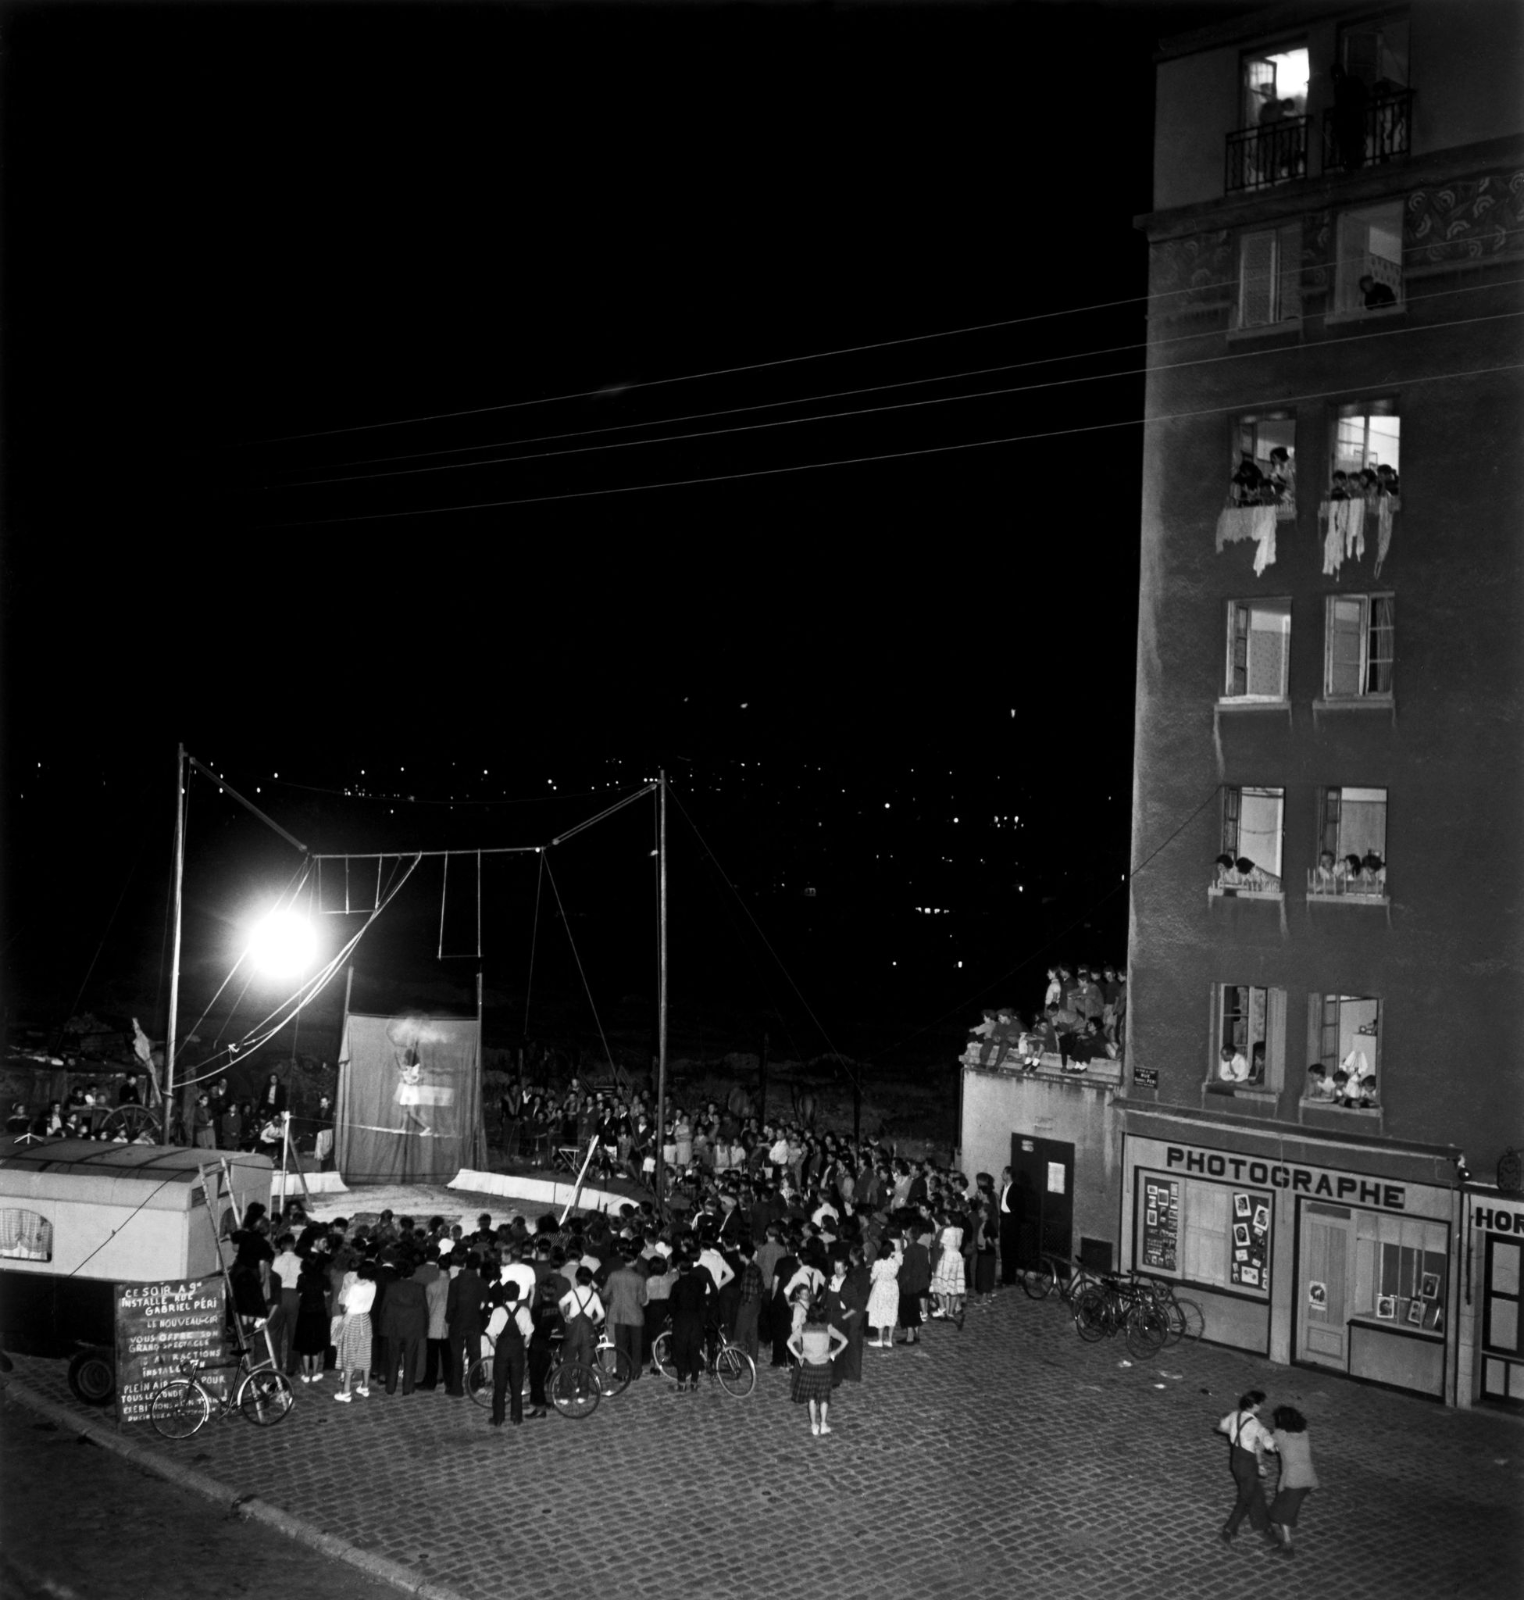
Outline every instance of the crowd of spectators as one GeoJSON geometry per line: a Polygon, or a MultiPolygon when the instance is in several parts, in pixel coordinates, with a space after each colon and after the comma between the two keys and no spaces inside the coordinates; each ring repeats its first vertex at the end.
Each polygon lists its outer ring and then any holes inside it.
{"type": "Polygon", "coordinates": [[[665,1211],[653,1199],[623,1204],[614,1215],[478,1218],[475,1230],[383,1212],[374,1224],[311,1221],[298,1203],[273,1218],[255,1204],[232,1234],[234,1304],[247,1336],[267,1340],[276,1363],[306,1384],[333,1383],[339,1401],[431,1390],[462,1398],[470,1365],[489,1348],[501,1353],[506,1379],[499,1387],[493,1420],[543,1417],[555,1340],[585,1359],[602,1327],[638,1374],[654,1375],[653,1340],[669,1324],[678,1393],[696,1389],[724,1333],[763,1366],[795,1368],[794,1399],[809,1400],[825,1431],[819,1373],[802,1383],[796,1361],[814,1346],[805,1332],[831,1330],[830,1383],[861,1381],[864,1350],[918,1342],[925,1321],[949,1320],[961,1327],[967,1296],[993,1294],[1000,1227],[993,1182],[894,1156],[874,1141],[817,1140],[785,1126],[784,1141],[800,1148],[798,1159],[746,1169],[698,1170],[665,1211]]]}

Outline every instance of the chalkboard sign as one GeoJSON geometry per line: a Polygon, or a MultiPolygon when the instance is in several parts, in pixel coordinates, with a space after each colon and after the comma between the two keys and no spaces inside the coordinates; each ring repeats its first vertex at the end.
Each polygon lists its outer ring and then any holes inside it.
{"type": "MultiPolygon", "coordinates": [[[[124,1423],[147,1422],[151,1397],[158,1388],[181,1375],[181,1364],[188,1360],[223,1361],[227,1350],[225,1287],[220,1273],[201,1279],[114,1285],[118,1417],[124,1423]]],[[[198,1374],[201,1382],[213,1394],[225,1394],[231,1370],[223,1367],[198,1374]]]]}
{"type": "Polygon", "coordinates": [[[1143,1174],[1142,1179],[1141,1242],[1142,1266],[1144,1270],[1177,1272],[1180,1211],[1180,1184],[1178,1180],[1143,1174]]]}

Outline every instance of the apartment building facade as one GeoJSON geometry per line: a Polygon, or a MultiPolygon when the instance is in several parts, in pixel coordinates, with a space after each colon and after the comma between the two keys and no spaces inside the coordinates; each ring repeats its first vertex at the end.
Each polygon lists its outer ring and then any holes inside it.
{"type": "Polygon", "coordinates": [[[1205,1308],[1208,1337],[1284,1362],[1337,1371],[1454,1403],[1524,1404],[1524,1200],[1495,1185],[1499,1161],[1524,1132],[1524,452],[1524,8],[1478,0],[1417,0],[1401,8],[1282,4],[1164,44],[1157,59],[1155,210],[1140,221],[1150,247],[1150,343],[1143,504],[1126,1075],[1087,1137],[1107,1157],[1094,1182],[1114,1198],[1119,1261],[1173,1279],[1205,1308]]]}

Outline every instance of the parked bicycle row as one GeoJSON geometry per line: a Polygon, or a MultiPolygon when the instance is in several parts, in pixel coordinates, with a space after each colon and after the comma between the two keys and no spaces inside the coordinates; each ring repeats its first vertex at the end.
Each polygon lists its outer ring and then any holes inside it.
{"type": "Polygon", "coordinates": [[[1200,1338],[1204,1330],[1204,1316],[1197,1302],[1177,1296],[1172,1283],[1131,1270],[1121,1273],[1096,1273],[1079,1261],[1044,1253],[1038,1266],[1020,1271],[1020,1283],[1029,1297],[1036,1300],[1054,1299],[1068,1309],[1080,1339],[1092,1343],[1121,1333],[1131,1355],[1147,1360],[1169,1345],[1200,1338]]]}

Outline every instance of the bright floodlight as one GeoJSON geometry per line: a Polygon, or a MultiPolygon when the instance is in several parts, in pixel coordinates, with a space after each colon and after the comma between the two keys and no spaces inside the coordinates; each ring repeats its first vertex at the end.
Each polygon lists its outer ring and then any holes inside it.
{"type": "Polygon", "coordinates": [[[268,976],[282,978],[294,976],[306,970],[312,963],[316,954],[317,940],[311,924],[303,917],[293,912],[272,912],[255,927],[250,946],[250,954],[256,966],[268,976]]]}

